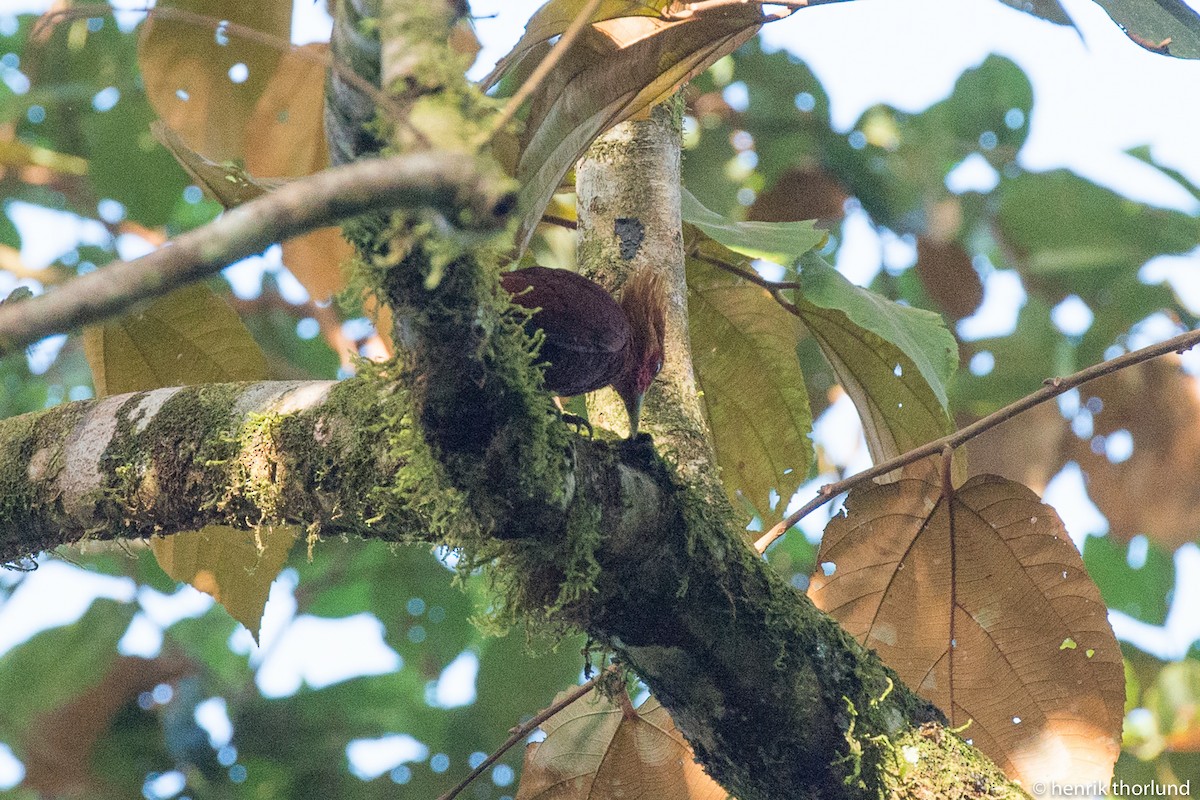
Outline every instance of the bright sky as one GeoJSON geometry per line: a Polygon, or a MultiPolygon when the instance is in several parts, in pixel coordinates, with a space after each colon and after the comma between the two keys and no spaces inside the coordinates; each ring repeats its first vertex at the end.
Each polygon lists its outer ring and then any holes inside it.
{"type": "MultiPolygon", "coordinates": [[[[811,66],[830,94],[835,126],[847,131],[866,108],[882,101],[915,112],[945,97],[958,75],[993,51],[1014,59],[1034,80],[1035,102],[1029,139],[1019,158],[1032,171],[1064,166],[1139,200],[1197,212],[1197,201],[1153,169],[1121,152],[1131,147],[1149,143],[1156,158],[1200,183],[1200,154],[1194,135],[1200,128],[1200,104],[1194,102],[1200,64],[1156,56],[1130,43],[1098,6],[1086,0],[1063,0],[1083,35],[1038,20],[988,0],[861,0],[805,10],[764,30],[767,46],[789,48],[811,66]]],[[[365,615],[337,622],[295,613],[295,573],[287,572],[276,582],[263,627],[263,649],[256,648],[243,630],[230,644],[259,663],[258,684],[267,696],[289,695],[305,683],[316,688],[355,675],[400,669],[400,656],[384,644],[382,622],[365,615]],[[355,652],[355,666],[333,663],[317,654],[355,652]]],[[[42,558],[40,570],[25,576],[11,599],[0,607],[0,655],[40,630],[76,619],[95,597],[133,598],[136,590],[131,581],[96,576],[61,562],[42,558]]],[[[1178,588],[1165,626],[1150,626],[1114,613],[1111,617],[1118,635],[1166,658],[1179,658],[1200,635],[1200,618],[1185,612],[1197,602],[1200,549],[1189,545],[1176,554],[1178,588]]],[[[135,593],[142,609],[121,644],[122,651],[150,656],[159,650],[163,629],[179,618],[202,614],[212,601],[188,588],[170,597],[145,589],[135,593]]],[[[542,0],[476,0],[471,4],[484,48],[471,74],[479,77],[517,41],[524,23],[542,0]]],[[[850,217],[838,268],[857,282],[868,282],[884,262],[911,260],[901,244],[879,238],[862,214],[850,217]]],[[[985,307],[959,330],[972,339],[1011,330],[1024,297],[1015,273],[996,270],[986,277],[985,307]]],[[[1045,498],[1056,505],[1079,545],[1087,534],[1102,535],[1108,524],[1086,497],[1081,474],[1068,468],[1051,482],[1045,498]]],[[[395,736],[353,744],[347,751],[355,772],[367,778],[388,770],[403,777],[403,762],[429,756],[414,739],[395,736]]],[[[88,240],[102,234],[85,223],[56,221],[53,252],[45,246],[46,212],[8,208],[24,232],[27,263],[45,264],[62,252],[64,239],[88,240]]],[[[816,437],[840,466],[865,466],[865,447],[854,435],[856,421],[852,405],[836,402],[817,423],[816,437]]],[[[1200,313],[1200,277],[1195,256],[1167,260],[1143,271],[1145,281],[1171,280],[1188,305],[1200,313]]],[[[471,701],[477,660],[469,651],[453,663],[433,689],[430,704],[449,706],[471,701]]],[[[296,0],[295,42],[325,39],[330,25],[321,2],[296,0]]],[[[226,272],[240,293],[253,293],[264,270],[280,271],[277,254],[226,272]]],[[[223,702],[203,706],[203,723],[218,747],[229,746],[223,702]]],[[[21,766],[0,743],[0,791],[20,781],[21,766]]],[[[1087,327],[1089,311],[1067,306],[1056,319],[1063,328],[1087,327]]],[[[4,0],[5,14],[42,11],[51,0],[4,0]]],[[[168,773],[147,795],[169,797],[178,773],[168,773]]],[[[977,165],[966,165],[955,181],[988,181],[977,165]]],[[[816,536],[825,520],[818,512],[803,523],[806,535],[816,536]]],[[[822,476],[798,495],[803,500],[831,476],[822,476]]],[[[10,584],[21,575],[0,571],[0,583],[10,584]]],[[[115,5],[134,9],[146,3],[123,0],[115,5]]],[[[61,342],[56,340],[41,357],[48,360],[61,342]]],[[[304,290],[285,284],[298,300],[304,290]]],[[[1154,329],[1162,339],[1172,331],[1154,329]]]]}

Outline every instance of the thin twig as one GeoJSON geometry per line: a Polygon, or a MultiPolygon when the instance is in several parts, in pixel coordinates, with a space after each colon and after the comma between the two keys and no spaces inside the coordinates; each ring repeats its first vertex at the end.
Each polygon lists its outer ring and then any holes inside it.
{"type": "Polygon", "coordinates": [[[1167,340],[1097,364],[1066,377],[1047,379],[1042,388],[949,435],[927,443],[904,454],[834,483],[821,486],[816,497],[772,528],[755,542],[755,548],[760,554],[773,542],[805,516],[837,496],[865,482],[940,452],[945,448],[956,448],[979,435],[1026,411],[1085,383],[1170,353],[1182,353],[1200,344],[1200,329],[1184,333],[1167,340]]]}
{"type": "Polygon", "coordinates": [[[438,798],[438,800],[451,800],[464,790],[467,786],[515,745],[530,735],[535,729],[552,716],[581,698],[589,692],[607,676],[616,672],[619,668],[615,665],[611,665],[587,682],[574,688],[562,699],[541,711],[528,721],[512,730],[511,735],[497,750],[490,755],[456,786],[438,798]]]}
{"type": "Polygon", "coordinates": [[[590,0],[580,11],[552,49],[518,90],[508,101],[498,116],[480,137],[476,144],[481,145],[488,141],[512,119],[524,103],[533,93],[559,62],[578,36],[589,23],[591,17],[600,5],[601,0],[590,0]]]}
{"type": "Polygon", "coordinates": [[[546,224],[550,224],[572,230],[578,230],[578,222],[564,217],[550,214],[543,214],[540,221],[546,224]]]}
{"type": "Polygon", "coordinates": [[[762,277],[752,270],[746,270],[719,259],[701,254],[694,249],[688,255],[688,256],[740,277],[772,292],[791,289],[798,290],[803,288],[802,283],[790,281],[771,281],[762,277]]]}
{"type": "Polygon", "coordinates": [[[462,214],[481,230],[500,226],[513,204],[511,191],[474,171],[474,163],[449,152],[421,152],[380,159],[365,159],[290,182],[271,193],[234,208],[212,222],[176,238],[167,245],[137,260],[116,262],[79,277],[46,294],[0,308],[0,356],[55,332],[63,332],[116,315],[138,302],[158,297],[176,288],[209,275],[276,242],[371,211],[404,208],[434,208],[448,215],[462,214]]]}

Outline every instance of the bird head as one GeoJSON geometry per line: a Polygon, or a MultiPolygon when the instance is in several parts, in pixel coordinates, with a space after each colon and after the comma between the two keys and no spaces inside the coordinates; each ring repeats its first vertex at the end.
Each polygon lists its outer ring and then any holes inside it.
{"type": "Polygon", "coordinates": [[[637,435],[643,396],[663,366],[667,298],[665,281],[661,273],[648,269],[643,269],[626,280],[622,292],[620,304],[630,323],[632,340],[624,368],[612,385],[622,400],[629,416],[631,438],[637,435]]]}

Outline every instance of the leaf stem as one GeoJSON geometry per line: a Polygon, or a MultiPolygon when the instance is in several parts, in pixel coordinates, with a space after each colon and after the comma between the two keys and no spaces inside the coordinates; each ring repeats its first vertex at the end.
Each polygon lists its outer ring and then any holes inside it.
{"type": "MultiPolygon", "coordinates": [[[[1184,333],[1161,342],[1097,364],[1066,377],[1056,377],[1045,380],[1042,388],[949,435],[930,442],[840,481],[822,486],[816,497],[773,527],[755,542],[755,548],[761,555],[767,547],[808,514],[828,502],[836,496],[872,479],[888,473],[940,452],[946,448],[956,448],[979,435],[1026,411],[1085,383],[1170,353],[1182,353],[1200,344],[1200,329],[1184,333]]],[[[787,306],[795,307],[782,298],[777,298],[787,306]]]]}

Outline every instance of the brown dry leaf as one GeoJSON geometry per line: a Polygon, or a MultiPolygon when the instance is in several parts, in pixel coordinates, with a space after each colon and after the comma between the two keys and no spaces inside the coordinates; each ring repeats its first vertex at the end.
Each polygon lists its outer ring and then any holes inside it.
{"type": "Polygon", "coordinates": [[[925,236],[919,236],[917,242],[917,255],[916,272],[925,290],[944,312],[956,319],[971,315],[981,304],[983,297],[983,285],[967,251],[956,241],[941,241],[925,236]]]}
{"type": "Polygon", "coordinates": [[[728,2],[668,21],[650,16],[623,17],[600,22],[585,30],[535,93],[522,137],[517,177],[521,184],[522,219],[517,241],[523,250],[550,197],[558,190],[562,178],[597,135],[643,109],[668,97],[676,88],[752,37],[765,19],[757,3],[728,2]]]}
{"type": "MultiPolygon", "coordinates": [[[[525,32],[514,48],[499,61],[490,73],[480,84],[485,88],[490,88],[499,78],[533,49],[553,38],[564,33],[587,5],[588,0],[550,0],[535,12],[526,25],[525,32]]],[[[672,4],[672,0],[602,0],[589,18],[593,22],[628,16],[659,16],[672,4]]]]}
{"type": "Polygon", "coordinates": [[[1089,495],[1108,519],[1112,534],[1123,541],[1142,533],[1165,548],[1173,549],[1186,542],[1194,541],[1200,526],[1200,483],[1194,478],[1200,471],[1200,382],[1182,371],[1178,355],[1140,364],[1080,387],[1080,399],[1084,406],[1103,404],[1093,415],[1093,437],[1107,437],[1118,431],[1127,431],[1133,438],[1133,454],[1122,463],[1111,463],[1102,447],[1104,439],[1095,439],[1099,453],[1094,451],[1091,442],[1070,434],[1064,436],[1063,461],[1074,459],[1087,472],[1089,495]],[[1147,412],[1147,398],[1157,398],[1152,414],[1147,412]]]}
{"type": "Polygon", "coordinates": [[[139,59],[148,98],[157,114],[194,149],[219,162],[243,158],[249,121],[283,54],[289,51],[292,3],[279,0],[248,3],[241,0],[172,0],[158,3],[158,9],[177,9],[181,14],[152,13],[139,39],[139,59]],[[244,26],[265,36],[267,41],[250,41],[229,30],[228,23],[244,26]]]}
{"type": "Polygon", "coordinates": [[[652,697],[631,713],[597,692],[592,692],[542,723],[546,740],[528,746],[517,800],[616,800],[620,798],[653,798],[657,800],[724,800],[728,794],[697,765],[692,750],[675,727],[667,711],[652,697]]]}
{"type": "MultiPolygon", "coordinates": [[[[302,177],[329,167],[323,119],[325,67],[328,51],[328,44],[310,44],[284,55],[264,94],[259,100],[248,126],[249,135],[246,147],[246,168],[254,175],[278,178],[302,177]]],[[[341,266],[353,253],[351,246],[343,239],[338,228],[327,227],[283,243],[283,261],[315,300],[326,301],[346,285],[341,266]]]]}
{"type": "Polygon", "coordinates": [[[277,177],[300,177],[320,171],[330,165],[323,124],[324,84],[329,48],[328,44],[317,43],[302,46],[283,55],[245,125],[248,133],[245,151],[246,169],[254,175],[277,177]]]}
{"type": "Polygon", "coordinates": [[[1056,513],[1025,487],[996,476],[980,476],[967,481],[947,503],[937,485],[914,479],[852,491],[847,500],[848,516],[835,518],[827,528],[808,595],[865,645],[872,648],[910,685],[946,712],[955,728],[970,723],[963,733],[1012,776],[1025,782],[1107,783],[1118,754],[1124,704],[1124,676],[1120,651],[1107,620],[1107,609],[1056,513]]]}
{"type": "Polygon", "coordinates": [[[262,616],[272,582],[283,567],[298,534],[296,526],[263,526],[253,532],[213,525],[200,530],[150,539],[150,546],[163,570],[174,580],[185,582],[213,597],[219,603],[258,640],[262,616]]]}
{"type": "Polygon", "coordinates": [[[834,175],[821,167],[807,168],[793,167],[783,172],[771,187],[757,196],[748,213],[749,219],[769,222],[818,220],[823,224],[832,224],[844,217],[844,204],[848,197],[846,189],[834,175]]]}
{"type": "Polygon", "coordinates": [[[99,682],[60,707],[45,712],[34,720],[25,738],[29,745],[24,756],[25,774],[24,785],[47,797],[86,796],[102,796],[106,788],[92,767],[93,750],[108,732],[117,713],[142,693],[162,683],[172,683],[192,671],[192,664],[178,657],[162,657],[151,660],[133,657],[117,656],[99,682]]]}
{"type": "Polygon", "coordinates": [[[326,227],[282,243],[282,260],[285,265],[307,290],[311,298],[319,302],[326,302],[335,294],[345,288],[346,278],[343,266],[354,254],[353,247],[344,239],[339,228],[326,227]]]}

